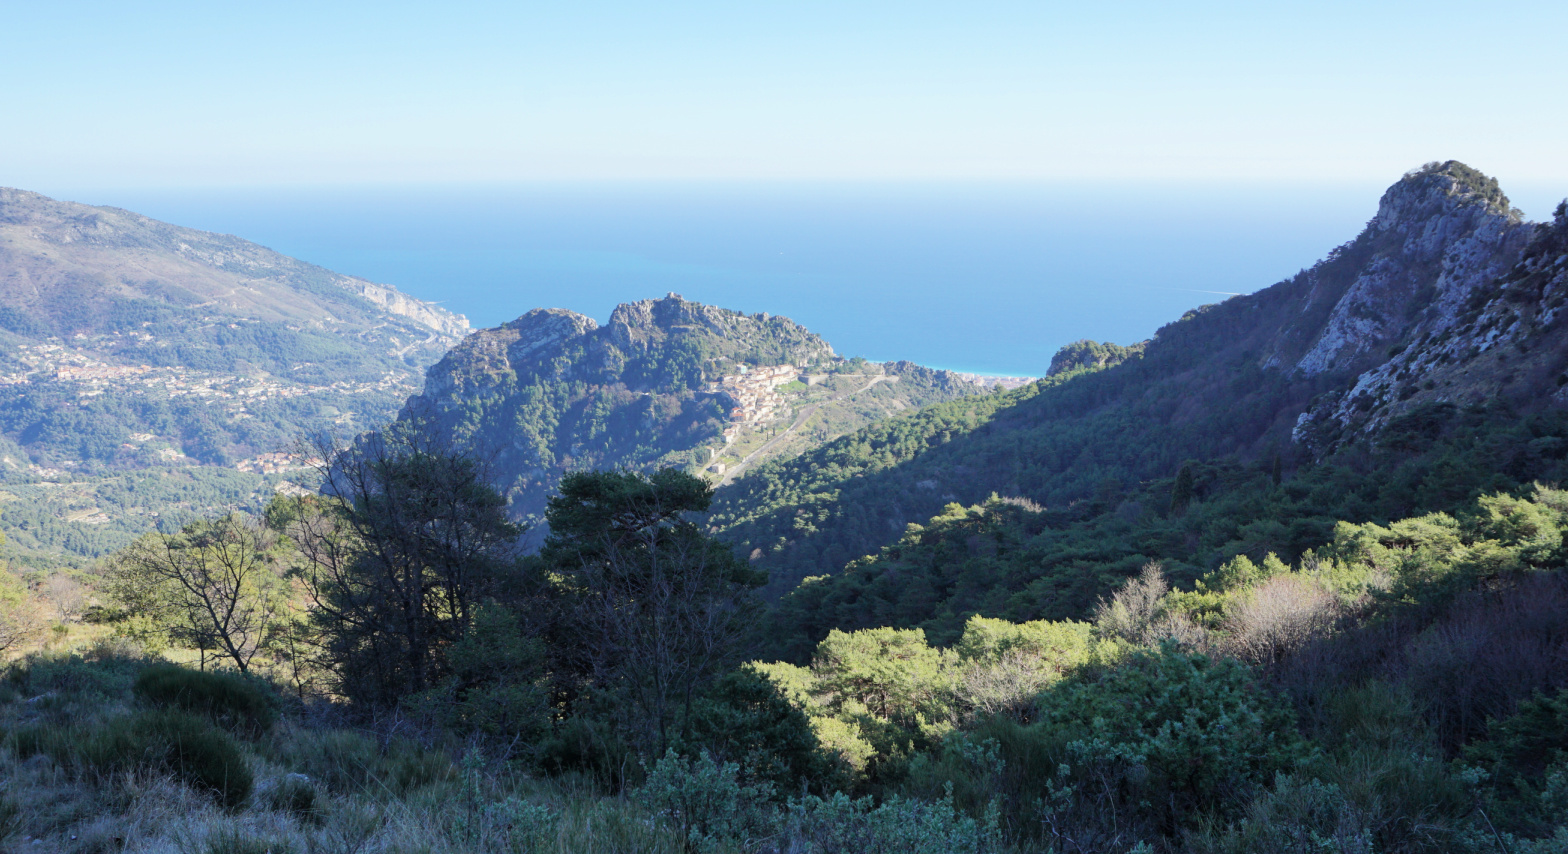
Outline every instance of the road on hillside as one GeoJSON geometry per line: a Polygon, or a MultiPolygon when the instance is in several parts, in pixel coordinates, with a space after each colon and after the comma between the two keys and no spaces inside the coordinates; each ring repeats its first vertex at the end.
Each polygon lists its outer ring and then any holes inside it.
{"type": "Polygon", "coordinates": [[[897,381],[897,376],[878,375],[874,377],[864,386],[852,392],[841,394],[824,401],[811,404],[800,411],[790,426],[727,470],[719,485],[721,487],[729,485],[746,469],[753,460],[773,449],[807,421],[824,402],[836,401],[865,392],[881,381],[897,381]]]}

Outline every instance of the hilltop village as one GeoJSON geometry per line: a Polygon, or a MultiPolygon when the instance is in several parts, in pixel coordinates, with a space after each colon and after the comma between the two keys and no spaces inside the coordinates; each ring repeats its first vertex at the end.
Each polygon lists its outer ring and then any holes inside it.
{"type": "Polygon", "coordinates": [[[803,379],[799,367],[789,364],[775,366],[751,368],[742,365],[740,374],[724,377],[708,386],[708,392],[727,396],[735,404],[727,413],[731,424],[726,427],[723,434],[726,444],[733,443],[741,425],[764,421],[774,416],[784,405],[784,397],[776,390],[780,386],[803,379]]]}

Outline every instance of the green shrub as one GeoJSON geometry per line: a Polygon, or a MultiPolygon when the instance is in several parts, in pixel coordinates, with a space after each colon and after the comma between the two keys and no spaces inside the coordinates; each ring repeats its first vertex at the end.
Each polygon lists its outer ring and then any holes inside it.
{"type": "Polygon", "coordinates": [[[543,745],[540,762],[543,768],[553,774],[582,773],[607,789],[615,789],[624,786],[627,767],[634,767],[631,750],[621,739],[613,725],[597,719],[591,710],[569,718],[543,745]]]}
{"type": "Polygon", "coordinates": [[[1063,822],[1098,825],[1115,837],[1125,832],[1172,834],[1180,827],[1195,825],[1204,815],[1229,813],[1260,792],[1277,772],[1286,770],[1309,753],[1287,704],[1258,687],[1249,669],[1237,662],[1182,652],[1170,644],[1160,650],[1135,652],[1117,666],[1076,673],[1038,697],[1038,720],[1028,728],[1043,743],[1032,748],[1053,758],[1057,767],[1044,793],[1063,822]],[[1107,819],[1117,826],[1104,828],[1107,819]]]}
{"type": "Polygon", "coordinates": [[[69,722],[94,718],[126,700],[137,673],[146,666],[146,660],[133,652],[111,648],[85,655],[46,653],[32,655],[8,669],[4,677],[11,690],[26,698],[38,698],[29,708],[54,722],[69,722]]]}
{"type": "Polygon", "coordinates": [[[402,706],[414,716],[461,735],[483,735],[528,749],[536,748],[549,727],[549,704],[547,692],[538,684],[543,680],[545,652],[541,641],[525,636],[516,613],[492,602],[478,608],[467,631],[447,652],[446,659],[452,675],[439,685],[403,700],[402,706]]]}
{"type": "Polygon", "coordinates": [[[682,757],[671,749],[649,773],[644,783],[634,793],[635,800],[679,832],[693,852],[711,852],[721,850],[727,843],[749,847],[772,832],[775,811],[770,802],[774,794],[771,784],[745,785],[740,780],[739,765],[716,762],[706,750],[695,760],[682,757]]]}
{"type": "Polygon", "coordinates": [[[134,694],[144,702],[156,706],[180,709],[205,716],[217,723],[233,730],[256,734],[264,733],[273,726],[278,716],[278,704],[274,695],[259,680],[236,673],[221,671],[196,671],[170,664],[156,664],[142,670],[134,683],[134,694]]]}
{"type": "Polygon", "coordinates": [[[417,789],[453,779],[455,773],[449,758],[440,752],[426,750],[405,739],[391,739],[383,745],[361,733],[344,730],[298,730],[276,735],[265,744],[266,754],[275,762],[305,775],[332,792],[380,797],[402,797],[417,789]]]}
{"type": "Polygon", "coordinates": [[[245,758],[232,738],[203,719],[181,711],[160,710],[113,718],[97,726],[67,726],[39,724],[21,728],[11,734],[12,749],[22,758],[43,754],[77,773],[103,776],[129,771],[168,772],[190,787],[209,793],[223,806],[236,807],[252,793],[253,777],[245,758]]]}
{"type": "Polygon", "coordinates": [[[321,805],[317,789],[313,781],[305,774],[289,773],[258,787],[255,800],[261,805],[270,809],[291,814],[303,820],[315,820],[319,818],[321,805]]]}
{"type": "Polygon", "coordinates": [[[721,761],[735,762],[747,782],[767,782],[780,793],[800,792],[802,785],[828,787],[841,776],[835,760],[820,749],[818,738],[807,715],[787,699],[777,685],[749,665],[725,675],[694,705],[685,753],[710,752],[721,761]]]}
{"type": "Polygon", "coordinates": [[[1371,818],[1348,801],[1337,786],[1317,780],[1281,775],[1270,792],[1250,802],[1242,819],[1234,823],[1216,824],[1188,840],[1194,854],[1251,854],[1256,851],[1277,854],[1372,854],[1383,849],[1375,848],[1370,825],[1371,818]]]}
{"type": "Polygon", "coordinates": [[[1465,747],[1464,760],[1486,771],[1490,783],[1487,792],[1495,818],[1509,828],[1531,835],[1547,835],[1568,816],[1568,689],[1562,689],[1554,696],[1537,693],[1533,698],[1520,702],[1514,715],[1504,719],[1489,721],[1487,738],[1465,747]]]}
{"type": "Polygon", "coordinates": [[[1481,829],[1472,795],[1443,756],[1436,739],[1409,691],[1398,685],[1375,681],[1328,692],[1322,700],[1320,739],[1329,752],[1311,758],[1291,772],[1292,787],[1251,804],[1240,828],[1266,839],[1278,838],[1269,825],[1311,830],[1342,840],[1363,838],[1380,854],[1468,852],[1481,829]]]}
{"type": "Polygon", "coordinates": [[[949,797],[934,802],[890,796],[879,806],[873,806],[872,798],[853,799],[841,792],[824,799],[812,795],[790,803],[783,850],[805,854],[986,854],[1003,850],[996,812],[990,812],[980,821],[958,811],[949,797]]]}

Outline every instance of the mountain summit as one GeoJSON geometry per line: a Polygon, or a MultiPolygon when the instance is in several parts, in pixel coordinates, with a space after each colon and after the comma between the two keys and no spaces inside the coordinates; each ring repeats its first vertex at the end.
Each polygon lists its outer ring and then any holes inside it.
{"type": "MultiPolygon", "coordinates": [[[[1287,336],[1265,364],[1273,368],[1293,363],[1294,370],[1309,375],[1364,369],[1414,325],[1446,325],[1470,294],[1513,266],[1534,231],[1510,205],[1495,180],[1457,161],[1429,164],[1407,174],[1383,194],[1377,214],[1361,234],[1308,273],[1296,302],[1301,315],[1313,318],[1328,307],[1327,318],[1308,327],[1316,334],[1306,352],[1297,357],[1287,336]]],[[[1299,331],[1301,327],[1286,325],[1286,331],[1299,331]]]]}

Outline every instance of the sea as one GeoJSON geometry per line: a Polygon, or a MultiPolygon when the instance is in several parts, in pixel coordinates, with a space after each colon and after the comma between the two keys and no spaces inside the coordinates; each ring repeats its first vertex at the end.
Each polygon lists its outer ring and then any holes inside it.
{"type": "MultiPolygon", "coordinates": [[[[1058,347],[1081,338],[1125,344],[1146,339],[1188,310],[1260,289],[1293,275],[1357,234],[1374,214],[1384,186],[1376,183],[1055,182],[968,183],[560,182],[446,185],[80,190],[56,197],[125,208],[176,224],[237,235],[329,269],[382,282],[466,316],[476,328],[500,325],[536,307],[568,308],[605,322],[617,303],[677,295],[742,311],[787,316],[826,338],[840,355],[912,362],[980,375],[1042,376],[1058,347]]],[[[1548,218],[1559,197],[1545,186],[1514,200],[1534,219],[1548,218]]]]}

